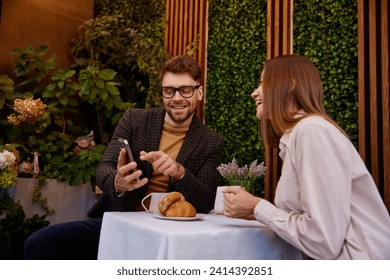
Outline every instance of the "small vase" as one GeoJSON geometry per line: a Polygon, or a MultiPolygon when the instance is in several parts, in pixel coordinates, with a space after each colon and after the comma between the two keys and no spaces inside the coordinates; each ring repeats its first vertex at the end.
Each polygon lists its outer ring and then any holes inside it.
{"type": "Polygon", "coordinates": [[[232,180],[233,185],[240,185],[242,187],[247,188],[248,185],[250,185],[250,181],[246,180],[232,180]]]}
{"type": "Polygon", "coordinates": [[[254,194],[254,181],[246,180],[233,180],[231,181],[233,185],[238,185],[242,187],[248,192],[252,194],[254,194]]]}

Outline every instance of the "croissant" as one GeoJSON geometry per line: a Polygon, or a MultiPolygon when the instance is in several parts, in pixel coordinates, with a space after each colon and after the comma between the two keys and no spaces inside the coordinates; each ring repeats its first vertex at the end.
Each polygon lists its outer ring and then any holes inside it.
{"type": "Polygon", "coordinates": [[[196,215],[196,211],[194,207],[189,202],[185,201],[185,199],[183,195],[179,192],[170,192],[160,198],[158,205],[158,206],[160,213],[168,217],[195,217],[196,215]]]}
{"type": "Polygon", "coordinates": [[[179,192],[171,192],[164,195],[159,199],[158,206],[159,210],[161,214],[165,214],[169,207],[176,202],[180,201],[185,200],[184,196],[179,192]]]}
{"type": "Polygon", "coordinates": [[[165,213],[166,216],[169,217],[195,217],[196,215],[196,211],[194,207],[188,202],[184,200],[183,201],[179,201],[171,205],[165,213]]]}

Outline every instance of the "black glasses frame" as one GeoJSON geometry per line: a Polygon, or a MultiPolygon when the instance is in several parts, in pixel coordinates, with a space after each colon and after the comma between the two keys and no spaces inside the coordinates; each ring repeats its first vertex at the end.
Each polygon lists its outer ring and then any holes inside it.
{"type": "Polygon", "coordinates": [[[201,86],[202,85],[197,85],[195,86],[182,86],[178,88],[174,87],[168,87],[170,86],[165,87],[161,87],[161,92],[164,97],[165,98],[169,99],[174,97],[177,91],[183,98],[190,98],[193,96],[194,92],[194,90],[200,88],[201,86]],[[182,90],[185,88],[192,88],[192,91],[190,96],[184,96],[182,92],[182,90]],[[168,96],[164,94],[164,89],[169,89],[173,91],[173,94],[169,95],[168,96]]]}

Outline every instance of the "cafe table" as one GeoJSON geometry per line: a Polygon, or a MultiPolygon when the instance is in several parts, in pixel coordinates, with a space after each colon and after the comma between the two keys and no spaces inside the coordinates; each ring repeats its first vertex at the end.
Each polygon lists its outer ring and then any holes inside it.
{"type": "Polygon", "coordinates": [[[182,220],[166,219],[160,215],[147,212],[106,212],[103,217],[99,246],[98,259],[103,260],[162,260],[187,260],[191,259],[195,260],[252,259],[302,259],[301,252],[280,238],[267,226],[257,221],[250,221],[239,219],[228,218],[220,214],[198,214],[193,220],[182,220]]]}

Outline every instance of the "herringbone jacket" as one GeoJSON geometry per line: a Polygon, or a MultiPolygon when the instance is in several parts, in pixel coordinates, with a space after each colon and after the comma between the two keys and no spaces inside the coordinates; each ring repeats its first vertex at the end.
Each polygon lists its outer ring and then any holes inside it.
{"type": "MultiPolygon", "coordinates": [[[[104,192],[88,213],[88,217],[101,217],[105,211],[132,211],[145,195],[147,188],[147,184],[141,188],[128,192],[119,198],[115,195],[114,182],[117,166],[117,161],[120,149],[117,139],[122,138],[128,139],[138,169],[142,170],[142,177],[150,178],[154,169],[150,163],[139,159],[140,151],[158,151],[164,121],[165,109],[161,107],[150,109],[128,109],[120,120],[108,145],[102,161],[98,166],[96,174],[97,184],[104,192]]],[[[168,191],[180,191],[185,197],[196,209],[198,213],[208,213],[213,207],[217,187],[221,182],[221,177],[216,168],[222,163],[223,138],[204,125],[195,115],[176,160],[186,168],[185,177],[175,183],[169,182],[168,191]]]]}

